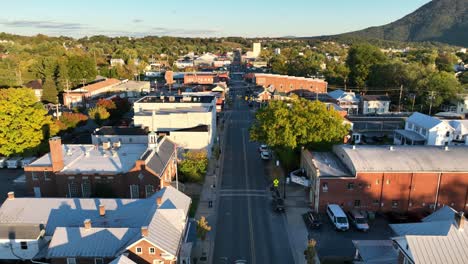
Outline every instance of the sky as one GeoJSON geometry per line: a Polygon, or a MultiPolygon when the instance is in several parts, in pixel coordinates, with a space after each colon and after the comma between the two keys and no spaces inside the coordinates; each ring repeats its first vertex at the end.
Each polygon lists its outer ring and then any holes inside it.
{"type": "Polygon", "coordinates": [[[309,36],[328,35],[342,33],[390,23],[412,12],[430,0],[236,0],[82,0],[4,0],[1,5],[2,13],[0,17],[0,31],[22,35],[34,35],[39,33],[56,36],[62,35],[76,37],[96,35],[119,36],[132,36],[136,37],[150,35],[192,37],[217,37],[232,36],[255,37],[309,36]]]}

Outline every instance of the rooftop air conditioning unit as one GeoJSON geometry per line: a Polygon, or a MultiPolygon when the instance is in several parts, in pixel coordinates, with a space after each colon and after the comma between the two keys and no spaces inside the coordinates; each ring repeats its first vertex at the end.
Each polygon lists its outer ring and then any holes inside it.
{"type": "Polygon", "coordinates": [[[103,149],[109,149],[111,145],[109,141],[105,141],[107,142],[103,142],[103,149]]]}

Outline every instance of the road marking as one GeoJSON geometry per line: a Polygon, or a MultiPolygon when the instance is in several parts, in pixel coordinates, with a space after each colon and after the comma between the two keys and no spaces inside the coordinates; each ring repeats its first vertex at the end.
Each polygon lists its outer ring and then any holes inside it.
{"type": "MultiPolygon", "coordinates": [[[[250,199],[251,198],[247,197],[248,216],[249,224],[249,229],[251,245],[251,262],[254,264],[256,263],[255,247],[255,243],[253,235],[253,227],[251,207],[250,199]]],[[[248,190],[249,188],[248,178],[247,159],[246,150],[245,135],[244,133],[245,129],[240,130],[242,131],[242,137],[243,146],[244,162],[244,168],[245,172],[246,186],[248,190]]]]}
{"type": "Polygon", "coordinates": [[[222,189],[218,191],[223,192],[259,192],[266,193],[266,190],[262,189],[222,189]]]}
{"type": "Polygon", "coordinates": [[[251,194],[245,193],[233,193],[229,194],[220,194],[219,196],[223,198],[224,197],[267,197],[267,195],[265,194],[257,194],[253,193],[251,194]]]}

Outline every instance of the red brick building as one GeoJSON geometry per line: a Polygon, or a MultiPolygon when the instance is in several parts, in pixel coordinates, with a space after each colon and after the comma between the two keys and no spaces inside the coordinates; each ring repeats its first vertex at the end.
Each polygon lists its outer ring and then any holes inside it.
{"type": "Polygon", "coordinates": [[[278,92],[283,93],[287,93],[299,90],[303,90],[312,92],[317,93],[327,93],[327,82],[321,79],[308,78],[291,76],[283,75],[269,74],[257,73],[254,74],[255,84],[267,88],[273,89],[278,92]]]}
{"type": "Polygon", "coordinates": [[[170,184],[176,175],[176,145],[166,137],[158,137],[154,134],[149,134],[149,144],[125,144],[118,140],[114,142],[106,141],[99,145],[62,145],[59,137],[49,139],[50,152],[32,163],[25,167],[26,182],[28,195],[39,197],[119,197],[133,198],[148,197],[161,188],[170,184]]]}
{"type": "Polygon", "coordinates": [[[68,107],[72,107],[83,103],[87,98],[91,98],[110,91],[113,87],[118,85],[122,82],[117,79],[110,78],[91,84],[63,93],[63,99],[64,105],[68,107]]]}
{"type": "Polygon", "coordinates": [[[219,81],[219,77],[216,73],[204,72],[199,72],[197,73],[185,73],[184,76],[184,84],[213,84],[219,81]]]}
{"type": "Polygon", "coordinates": [[[383,146],[360,146],[342,145],[334,147],[333,152],[312,152],[305,150],[301,156],[301,166],[310,178],[310,201],[314,209],[322,211],[326,208],[327,204],[339,204],[345,209],[357,208],[370,211],[431,212],[445,205],[450,206],[457,210],[466,210],[468,203],[468,146],[451,146],[447,148],[434,146],[399,146],[395,147],[383,146]]]}

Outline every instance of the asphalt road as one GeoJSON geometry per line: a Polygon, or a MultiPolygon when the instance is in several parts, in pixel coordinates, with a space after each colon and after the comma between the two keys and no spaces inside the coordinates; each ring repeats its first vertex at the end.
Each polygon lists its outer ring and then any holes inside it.
{"type": "MultiPolygon", "coordinates": [[[[269,189],[270,183],[267,179],[263,162],[260,158],[258,150],[258,144],[249,141],[248,130],[253,119],[253,115],[250,111],[247,103],[242,99],[234,95],[233,110],[229,113],[230,117],[226,122],[226,137],[224,159],[221,184],[218,195],[219,202],[217,215],[216,234],[213,258],[213,263],[233,263],[237,260],[245,260],[247,264],[264,263],[294,263],[287,232],[285,226],[285,216],[272,211],[269,189]]],[[[241,94],[242,85],[231,87],[230,92],[241,94]]]]}

